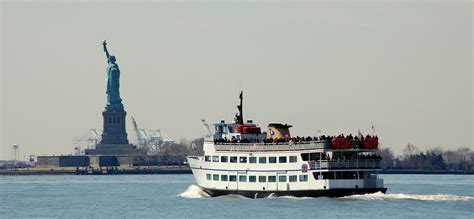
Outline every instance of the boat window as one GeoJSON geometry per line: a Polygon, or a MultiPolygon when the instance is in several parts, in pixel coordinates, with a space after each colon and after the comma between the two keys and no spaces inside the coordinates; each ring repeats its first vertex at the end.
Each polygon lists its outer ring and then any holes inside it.
{"type": "Polygon", "coordinates": [[[323,172],[321,177],[316,172],[312,174],[314,174],[314,178],[317,179],[323,179],[321,178],[328,179],[364,179],[364,174],[363,172],[351,171],[342,171],[340,172],[323,172]]]}
{"type": "Polygon", "coordinates": [[[218,181],[219,179],[219,175],[217,174],[213,174],[213,181],[218,181]]]}
{"type": "Polygon", "coordinates": [[[292,163],[296,163],[297,161],[297,156],[289,156],[289,162],[292,163]]]}
{"type": "Polygon", "coordinates": [[[279,163],[287,163],[287,157],[285,156],[280,156],[279,159],[279,163]]]}
{"type": "Polygon", "coordinates": [[[249,176],[249,182],[256,182],[256,176],[249,176]]]}
{"type": "Polygon", "coordinates": [[[221,162],[226,163],[228,162],[228,156],[221,156],[221,162]]]}
{"type": "Polygon", "coordinates": [[[230,159],[230,163],[237,163],[237,157],[235,156],[231,156],[230,159]]]}
{"type": "Polygon", "coordinates": [[[335,179],[335,177],[334,172],[322,172],[322,178],[325,179],[335,179]]]}
{"type": "Polygon", "coordinates": [[[299,178],[300,182],[304,182],[308,181],[308,175],[300,175],[299,178]]]}
{"type": "Polygon", "coordinates": [[[205,156],[205,162],[210,162],[211,161],[211,157],[209,156],[205,156]]]}
{"type": "Polygon", "coordinates": [[[309,159],[309,153],[302,153],[301,156],[303,161],[308,161],[309,159]]]}
{"type": "Polygon", "coordinates": [[[321,153],[311,153],[310,156],[309,160],[320,160],[321,156],[321,153]]]}
{"type": "Polygon", "coordinates": [[[268,182],[276,182],[276,176],[268,176],[268,182]]]}
{"type": "Polygon", "coordinates": [[[269,163],[276,163],[277,162],[277,158],[275,157],[269,157],[269,163]]]}
{"type": "Polygon", "coordinates": [[[321,180],[325,177],[320,173],[322,172],[313,172],[313,177],[314,175],[315,180],[321,180]]]}
{"type": "Polygon", "coordinates": [[[247,180],[247,176],[243,175],[240,175],[239,178],[239,182],[246,182],[247,180]]]}
{"type": "Polygon", "coordinates": [[[214,162],[219,162],[219,156],[214,156],[212,157],[213,161],[214,162]]]}
{"type": "Polygon", "coordinates": [[[228,181],[228,175],[221,175],[221,181],[228,181]]]}
{"type": "Polygon", "coordinates": [[[266,176],[259,176],[258,179],[259,182],[266,182],[266,176]]]}
{"type": "Polygon", "coordinates": [[[206,174],[206,178],[207,180],[211,180],[211,174],[206,174]]]}
{"type": "Polygon", "coordinates": [[[290,175],[289,178],[289,182],[297,182],[297,175],[290,175]]]}
{"type": "Polygon", "coordinates": [[[259,157],[259,163],[266,163],[266,157],[259,157]]]}
{"type": "Polygon", "coordinates": [[[247,157],[239,157],[239,163],[247,163],[247,157]]]}
{"type": "Polygon", "coordinates": [[[238,181],[237,180],[237,176],[235,175],[230,175],[229,177],[229,181],[234,182],[238,181]]]}
{"type": "Polygon", "coordinates": [[[279,175],[279,182],[286,182],[287,181],[287,177],[285,175],[281,175],[280,177],[279,175]]]}
{"type": "Polygon", "coordinates": [[[249,159],[249,163],[257,163],[257,158],[255,157],[250,157],[249,159]]]}

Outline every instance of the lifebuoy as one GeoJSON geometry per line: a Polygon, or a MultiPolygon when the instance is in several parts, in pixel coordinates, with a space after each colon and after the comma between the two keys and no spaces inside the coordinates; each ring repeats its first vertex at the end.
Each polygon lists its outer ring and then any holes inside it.
{"type": "Polygon", "coordinates": [[[304,163],[303,165],[302,163],[302,172],[307,172],[308,170],[308,164],[304,163]]]}

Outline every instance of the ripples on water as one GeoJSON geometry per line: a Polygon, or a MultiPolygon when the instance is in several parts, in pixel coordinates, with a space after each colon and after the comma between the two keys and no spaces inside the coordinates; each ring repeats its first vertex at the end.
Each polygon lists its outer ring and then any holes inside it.
{"type": "Polygon", "coordinates": [[[259,199],[252,199],[237,195],[232,195],[212,198],[196,185],[192,175],[118,175],[114,176],[0,176],[0,218],[10,218],[23,217],[32,218],[43,217],[76,218],[217,218],[225,217],[237,218],[270,218],[359,217],[385,217],[404,218],[412,217],[447,218],[474,218],[474,176],[424,175],[382,175],[389,190],[386,194],[379,193],[363,195],[356,195],[340,198],[314,198],[304,197],[300,198],[288,196],[259,199]]]}

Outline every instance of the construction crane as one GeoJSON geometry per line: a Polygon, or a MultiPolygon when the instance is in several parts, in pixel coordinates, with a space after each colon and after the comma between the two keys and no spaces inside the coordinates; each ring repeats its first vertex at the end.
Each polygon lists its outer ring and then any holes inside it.
{"type": "Polygon", "coordinates": [[[203,128],[204,128],[205,132],[204,136],[205,140],[207,138],[209,138],[213,136],[213,134],[208,123],[207,123],[205,119],[201,119],[201,123],[203,128]]]}
{"type": "Polygon", "coordinates": [[[154,146],[157,151],[158,146],[160,146],[164,144],[174,143],[174,140],[162,132],[158,129],[154,130],[150,129],[140,129],[135,119],[132,116],[132,121],[134,129],[134,131],[137,137],[137,143],[138,147],[147,147],[154,146]]]}
{"type": "Polygon", "coordinates": [[[95,148],[96,145],[100,142],[101,138],[100,131],[99,131],[96,129],[90,129],[88,133],[81,136],[81,137],[73,139],[75,148],[74,150],[76,154],[80,154],[80,149],[82,148],[86,148],[90,149],[95,148]],[[78,148],[79,150],[79,151],[75,149],[78,148]]]}
{"type": "Polygon", "coordinates": [[[137,143],[140,148],[142,146],[145,145],[145,142],[143,142],[143,138],[142,135],[143,135],[138,127],[138,126],[133,116],[130,118],[132,118],[133,128],[134,126],[134,131],[137,137],[137,143]]]}

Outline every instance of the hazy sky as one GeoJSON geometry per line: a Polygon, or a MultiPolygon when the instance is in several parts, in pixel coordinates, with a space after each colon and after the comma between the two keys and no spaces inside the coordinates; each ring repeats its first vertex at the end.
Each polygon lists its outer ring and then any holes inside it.
{"type": "Polygon", "coordinates": [[[231,120],[236,110],[239,88],[245,91],[245,117],[265,127],[270,121],[293,124],[292,135],[314,135],[318,128],[329,134],[356,133],[358,128],[367,134],[373,122],[383,146],[393,147],[399,153],[408,142],[424,148],[439,146],[446,148],[473,147],[473,40],[472,1],[427,1],[359,2],[350,1],[324,2],[238,2],[230,3],[208,2],[178,3],[149,1],[139,2],[52,2],[42,3],[1,1],[1,159],[11,159],[11,145],[19,144],[23,155],[67,154],[73,151],[73,139],[86,134],[91,127],[101,129],[105,101],[106,59],[101,47],[101,41],[107,38],[111,54],[116,55],[121,71],[121,94],[128,116],[127,128],[130,140],[134,139],[130,115],[134,116],[142,128],[160,129],[175,139],[200,137],[203,133],[199,119],[216,122],[222,119],[231,120]]]}

